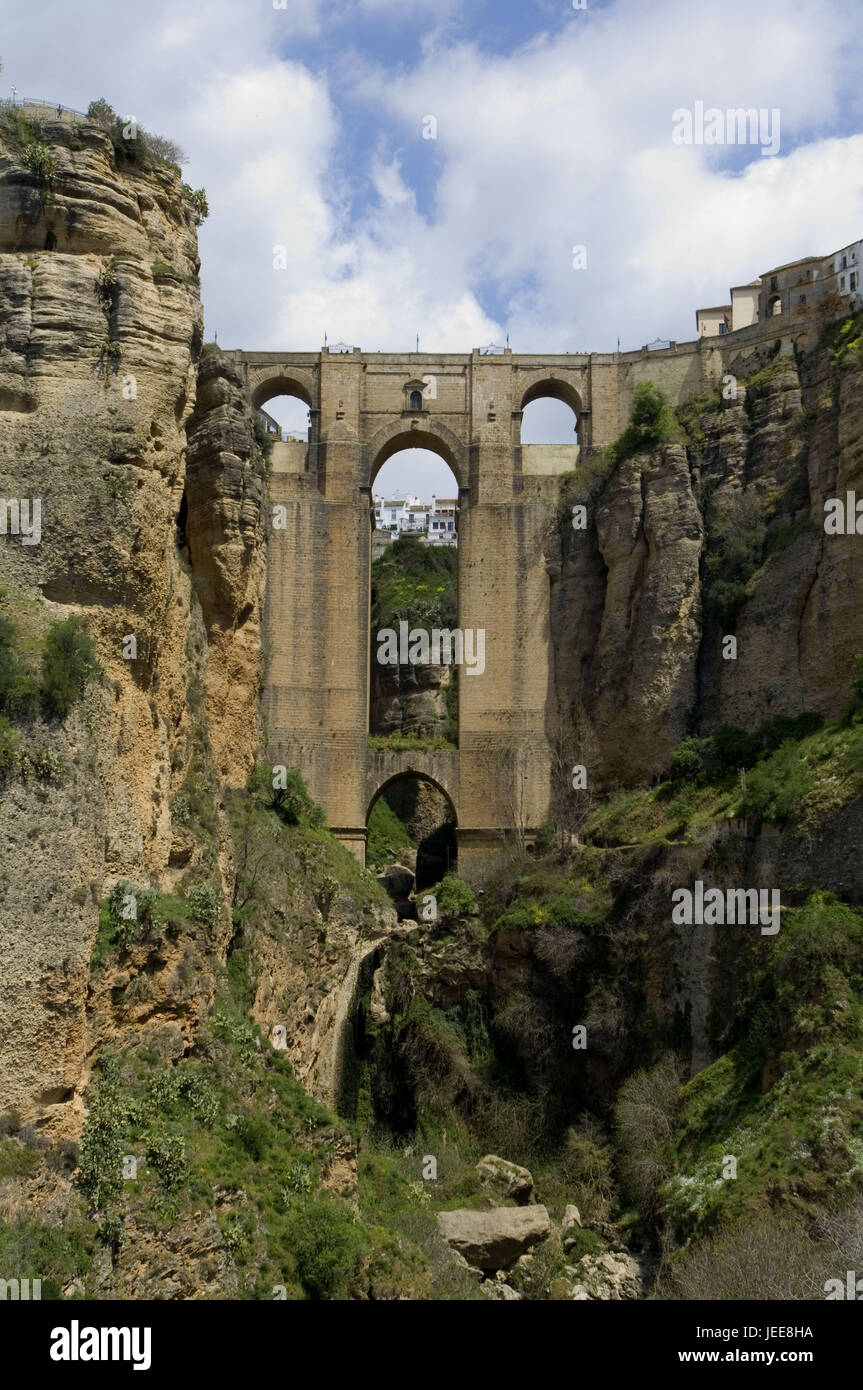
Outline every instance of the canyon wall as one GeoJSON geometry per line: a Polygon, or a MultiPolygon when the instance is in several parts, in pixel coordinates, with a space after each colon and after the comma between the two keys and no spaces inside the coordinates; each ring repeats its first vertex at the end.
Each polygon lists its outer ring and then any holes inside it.
{"type": "Polygon", "coordinates": [[[64,722],[37,717],[20,734],[29,754],[51,749],[65,770],[54,777],[7,775],[0,811],[3,875],[0,909],[2,1104],[63,1133],[77,1130],[91,1060],[102,1045],[163,1034],[167,1056],[184,1051],[213,991],[213,968],[230,934],[231,843],[219,805],[219,786],[244,782],[254,759],[260,645],[256,636],[264,570],[261,517],[263,467],[252,436],[250,407],[231,371],[205,359],[196,403],[197,367],[203,344],[195,212],[176,167],[154,158],[126,157],[98,124],[49,121],[29,128],[7,117],[0,138],[0,489],[4,498],[40,499],[42,540],[31,546],[11,534],[0,540],[1,611],[31,644],[53,623],[79,614],[95,641],[102,672],[64,722]],[[195,881],[215,890],[220,906],[216,922],[136,945],[124,967],[90,977],[102,897],[120,880],[169,893],[195,881]],[[51,162],[26,168],[33,146],[50,152],[51,162]]]}
{"type": "Polygon", "coordinates": [[[739,361],[736,399],[703,398],[683,414],[687,436],[631,457],[613,468],[587,470],[566,488],[561,517],[550,538],[551,606],[557,705],[553,718],[574,714],[589,748],[596,783],[635,785],[667,771],[671,753],[685,735],[710,733],[722,724],[752,729],[775,715],[795,715],[810,710],[835,719],[848,704],[855,653],[863,648],[863,556],[858,535],[826,535],[824,499],[863,493],[863,372],[859,353],[838,353],[829,341],[800,357],[753,351],[739,361]],[[568,523],[573,505],[587,507],[587,526],[577,531],[568,523]]]}

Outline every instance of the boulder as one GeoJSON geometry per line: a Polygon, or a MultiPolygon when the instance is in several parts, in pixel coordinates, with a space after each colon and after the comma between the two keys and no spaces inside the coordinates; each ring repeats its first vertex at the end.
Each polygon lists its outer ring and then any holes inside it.
{"type": "Polygon", "coordinates": [[[534,1180],[529,1170],[495,1155],[486,1155],[476,1166],[476,1171],[482,1183],[493,1188],[502,1198],[513,1201],[519,1205],[525,1205],[534,1199],[534,1180]]]}
{"type": "Polygon", "coordinates": [[[487,1280],[481,1286],[483,1294],[490,1299],[496,1301],[521,1301],[522,1295],[505,1282],[503,1283],[487,1280]]]}
{"type": "MultiPolygon", "coordinates": [[[[561,1231],[564,1251],[569,1252],[579,1244],[578,1233],[582,1228],[582,1222],[578,1208],[573,1205],[567,1205],[564,1214],[561,1231]]],[[[584,1249],[583,1243],[580,1249],[584,1249]]]]}
{"type": "Polygon", "coordinates": [[[643,1296],[642,1281],[640,1267],[633,1257],[624,1251],[603,1251],[595,1255],[586,1255],[578,1263],[572,1272],[577,1275],[580,1285],[589,1299],[600,1300],[620,1300],[639,1299],[643,1296]]]}
{"type": "Polygon", "coordinates": [[[582,1222],[578,1208],[574,1205],[567,1205],[565,1208],[561,1232],[564,1240],[574,1227],[582,1228],[582,1222]]]}
{"type": "Polygon", "coordinates": [[[394,864],[389,866],[376,877],[381,885],[394,900],[407,900],[414,885],[414,874],[412,870],[401,864],[394,864]]]}
{"type": "Polygon", "coordinates": [[[550,1223],[547,1209],[540,1204],[525,1207],[497,1208],[487,1211],[456,1210],[438,1213],[437,1220],[442,1235],[453,1248],[466,1258],[471,1265],[484,1270],[495,1270],[508,1268],[533,1245],[547,1237],[550,1231],[550,1223]]]}

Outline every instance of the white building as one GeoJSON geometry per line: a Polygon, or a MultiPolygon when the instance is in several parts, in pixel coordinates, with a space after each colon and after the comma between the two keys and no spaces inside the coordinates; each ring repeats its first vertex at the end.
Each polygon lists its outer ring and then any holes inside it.
{"type": "Polygon", "coordinates": [[[457,545],[456,521],[457,499],[437,498],[433,496],[428,526],[428,539],[431,544],[457,545]]]}
{"type": "MultiPolygon", "coordinates": [[[[414,496],[403,498],[387,498],[375,495],[373,501],[376,532],[389,533],[389,539],[404,535],[413,535],[427,543],[457,545],[456,522],[456,499],[432,499],[431,505],[414,496]]],[[[375,549],[381,549],[379,541],[375,549]]]]}
{"type": "Polygon", "coordinates": [[[829,299],[838,305],[844,298],[849,312],[855,312],[863,303],[863,240],[858,240],[825,257],[806,257],[772,269],[748,284],[731,288],[731,304],[700,309],[696,312],[697,336],[720,336],[775,317],[798,318],[829,299]]]}

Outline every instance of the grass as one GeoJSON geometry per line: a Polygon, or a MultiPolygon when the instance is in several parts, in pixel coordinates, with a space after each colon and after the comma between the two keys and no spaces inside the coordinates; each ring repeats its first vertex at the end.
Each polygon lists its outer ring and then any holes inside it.
{"type": "Polygon", "coordinates": [[[380,796],[373,807],[368,824],[369,836],[367,848],[367,860],[370,867],[379,868],[390,862],[391,854],[397,857],[399,849],[415,847],[406,827],[393,810],[385,796],[380,796]]]}

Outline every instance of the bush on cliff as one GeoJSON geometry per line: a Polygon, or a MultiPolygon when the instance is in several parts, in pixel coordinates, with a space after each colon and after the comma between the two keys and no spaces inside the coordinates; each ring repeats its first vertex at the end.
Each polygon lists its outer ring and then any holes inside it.
{"type": "Polygon", "coordinates": [[[301,773],[297,769],[286,770],[264,767],[256,770],[252,777],[251,789],[264,804],[276,812],[286,825],[316,829],[324,825],[325,819],[322,809],[312,800],[301,773]]]}
{"type": "Polygon", "coordinates": [[[455,875],[446,875],[436,886],[420,895],[419,901],[422,915],[422,904],[432,897],[436,900],[438,916],[445,921],[450,921],[473,913],[476,908],[476,898],[470,886],[455,875]]]}
{"type": "Polygon", "coordinates": [[[615,463],[619,463],[639,452],[646,452],[663,443],[677,441],[683,437],[665,392],[650,382],[643,382],[636,386],[629,425],[607,451],[607,456],[615,463]]]}
{"type": "Polygon", "coordinates": [[[18,634],[14,625],[4,617],[0,617],[0,708],[14,719],[28,720],[34,717],[38,707],[38,685],[21,664],[16,648],[18,634]]]}
{"type": "Polygon", "coordinates": [[[46,635],[42,659],[41,686],[42,703],[47,717],[64,719],[83,692],[88,682],[101,671],[93,642],[81,618],[73,616],[62,622],[53,624],[46,635]]]}

